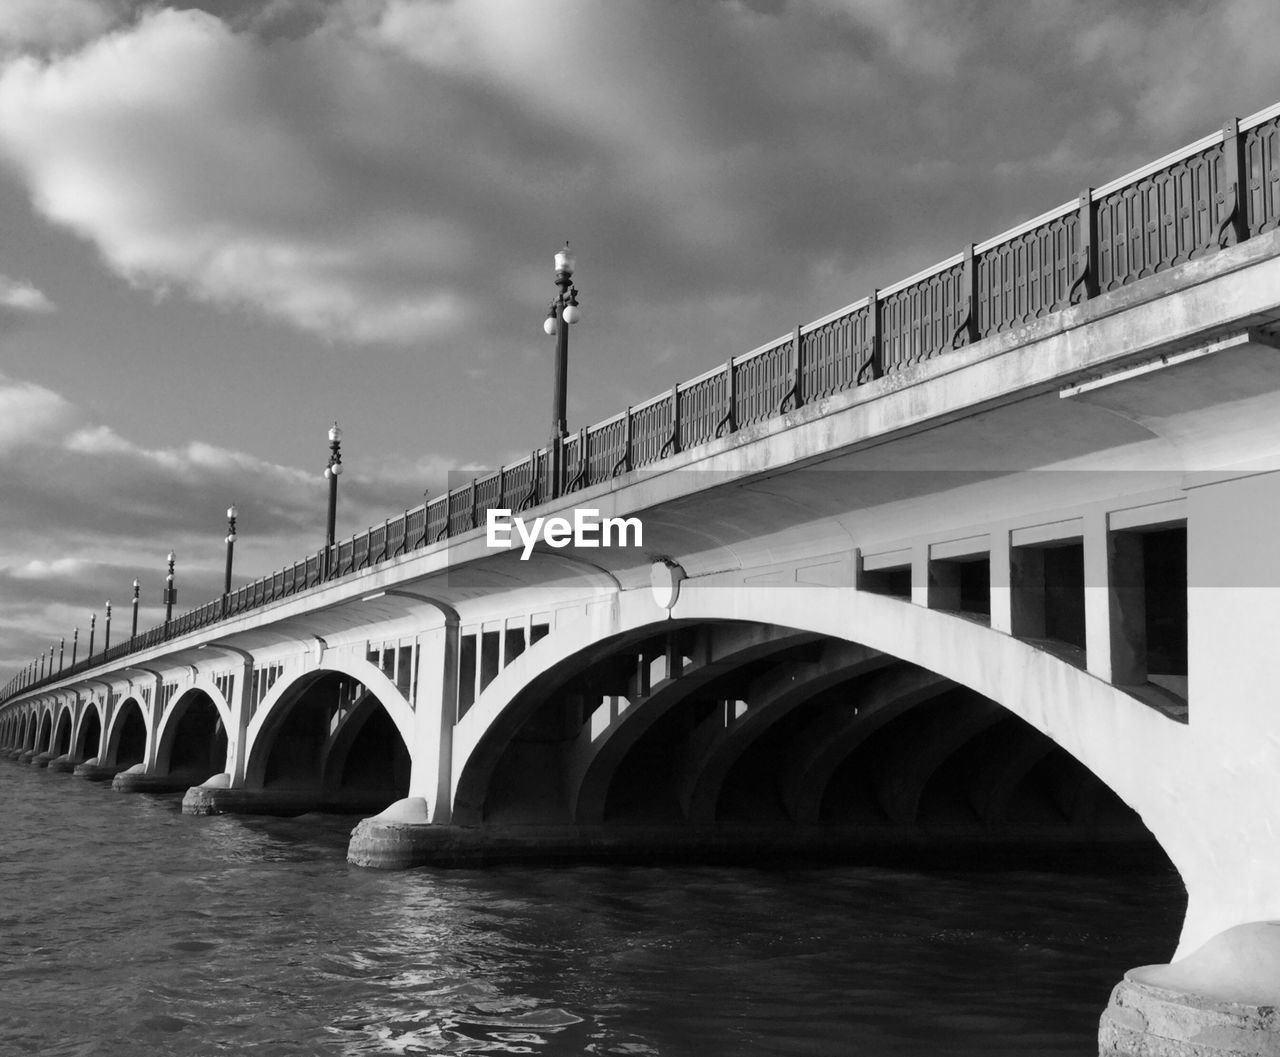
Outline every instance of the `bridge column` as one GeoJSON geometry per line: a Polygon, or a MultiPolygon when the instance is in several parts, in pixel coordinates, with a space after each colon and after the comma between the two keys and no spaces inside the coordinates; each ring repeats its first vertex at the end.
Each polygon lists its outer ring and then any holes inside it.
{"type": "Polygon", "coordinates": [[[1100,1053],[1107,1056],[1154,1054],[1242,1057],[1277,1053],[1275,1007],[1280,1006],[1280,749],[1280,714],[1277,710],[1276,628],[1280,627],[1280,551],[1275,547],[1274,527],[1280,518],[1280,472],[1193,484],[1188,490],[1188,651],[1190,751],[1186,765],[1163,776],[1165,789],[1182,802],[1184,823],[1177,863],[1187,890],[1187,911],[1176,961],[1131,969],[1115,989],[1100,1026],[1100,1053]]]}
{"type": "Polygon", "coordinates": [[[231,710],[232,726],[228,730],[227,771],[229,788],[244,789],[248,758],[248,729],[252,716],[253,670],[254,662],[251,655],[243,654],[241,668],[236,674],[231,700],[227,702],[231,710]]]}
{"type": "Polygon", "coordinates": [[[419,675],[414,704],[416,721],[415,743],[411,748],[412,765],[409,797],[426,799],[429,820],[436,823],[448,823],[451,817],[452,755],[452,734],[457,719],[460,628],[456,622],[451,621],[420,636],[419,675]]]}
{"type": "Polygon", "coordinates": [[[452,817],[452,776],[453,732],[458,716],[460,629],[456,614],[449,613],[444,624],[419,636],[419,674],[414,702],[415,728],[411,752],[410,796],[397,802],[378,815],[361,821],[353,832],[348,851],[348,861],[363,866],[398,869],[425,861],[424,853],[452,817]]]}

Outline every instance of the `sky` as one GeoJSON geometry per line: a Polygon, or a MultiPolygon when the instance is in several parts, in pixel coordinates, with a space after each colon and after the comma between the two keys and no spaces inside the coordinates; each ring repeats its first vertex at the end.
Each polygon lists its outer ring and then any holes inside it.
{"type": "Polygon", "coordinates": [[[215,0],[166,4],[128,0],[0,0],[0,682],[80,627],[113,601],[113,640],[127,630],[132,579],[142,582],[140,629],[159,623],[166,552],[177,552],[178,612],[216,597],[222,586],[226,505],[237,505],[236,585],[290,563],[323,544],[329,426],[344,430],[337,534],[350,535],[443,491],[451,471],[491,469],[524,456],[551,434],[553,343],[542,331],[559,246],[572,242],[583,320],[570,332],[569,429],[594,423],[1105,182],[1280,99],[1280,25],[1271,0],[215,0]]]}

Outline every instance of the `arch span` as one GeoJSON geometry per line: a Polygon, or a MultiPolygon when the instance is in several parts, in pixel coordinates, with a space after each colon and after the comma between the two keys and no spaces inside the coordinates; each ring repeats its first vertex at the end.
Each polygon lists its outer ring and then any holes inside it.
{"type": "Polygon", "coordinates": [[[303,758],[292,776],[274,775],[288,784],[291,779],[311,785],[318,791],[340,785],[350,750],[379,707],[385,713],[407,756],[414,741],[415,720],[412,709],[399,690],[379,668],[364,660],[326,656],[320,665],[286,683],[278,683],[266,697],[248,725],[247,737],[246,789],[261,790],[274,778],[271,773],[273,750],[291,715],[312,689],[334,676],[347,677],[350,700],[326,718],[323,731],[317,727],[301,739],[307,743],[298,747],[303,758]],[[354,695],[355,685],[364,687],[364,694],[354,695]]]}
{"type": "Polygon", "coordinates": [[[169,706],[160,722],[156,744],[155,773],[160,775],[179,774],[189,777],[194,785],[225,769],[227,761],[227,732],[230,719],[230,710],[216,687],[198,685],[187,689],[169,706]]]}
{"type": "MultiPolygon", "coordinates": [[[[988,698],[1031,725],[1082,763],[1138,814],[1187,882],[1192,904],[1194,879],[1205,871],[1205,831],[1186,827],[1181,796],[1169,796],[1169,773],[1188,774],[1188,729],[1057,656],[976,622],[897,599],[851,589],[798,585],[755,587],[686,583],[670,615],[656,609],[646,588],[621,594],[615,604],[553,632],[497,676],[454,730],[452,782],[455,821],[481,818],[485,783],[504,735],[519,723],[512,706],[556,669],[598,655],[602,643],[617,644],[683,624],[734,621],[779,627],[858,644],[910,663],[988,698]]],[[[1189,907],[1184,945],[1236,923],[1211,921],[1189,907]]]]}
{"type": "Polygon", "coordinates": [[[104,749],[98,758],[101,764],[126,768],[145,761],[148,731],[147,717],[139,700],[132,695],[120,701],[110,717],[102,742],[104,749]]]}

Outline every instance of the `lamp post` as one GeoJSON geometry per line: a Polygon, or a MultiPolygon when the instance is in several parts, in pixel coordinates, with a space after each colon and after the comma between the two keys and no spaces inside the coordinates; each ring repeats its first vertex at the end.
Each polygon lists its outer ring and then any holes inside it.
{"type": "Polygon", "coordinates": [[[174,585],[174,572],[176,556],[174,552],[170,551],[167,556],[167,565],[166,586],[163,593],[163,600],[166,607],[164,624],[167,638],[168,629],[171,619],[173,606],[176,600],[176,589],[174,585]]]}
{"type": "Polygon", "coordinates": [[[61,637],[59,645],[59,653],[58,670],[60,674],[64,667],[65,637],[61,637]]]}
{"type": "Polygon", "coordinates": [[[576,261],[567,241],[564,248],[554,255],[555,283],[560,292],[550,304],[544,324],[545,334],[556,337],[555,377],[553,399],[553,431],[551,440],[553,496],[560,494],[563,473],[562,460],[563,440],[567,432],[567,382],[568,326],[576,323],[582,318],[577,298],[579,292],[572,284],[576,261]]]}
{"type": "Polygon", "coordinates": [[[132,584],[133,593],[132,596],[132,614],[131,631],[130,640],[136,638],[137,628],[140,586],[139,581],[135,578],[132,584]]]}
{"type": "Polygon", "coordinates": [[[91,614],[89,640],[87,654],[87,659],[91,659],[93,655],[93,651],[96,622],[96,614],[91,614]]]}
{"type": "Polygon", "coordinates": [[[329,461],[324,473],[329,485],[324,569],[326,580],[331,572],[331,560],[336,530],[336,514],[338,478],[342,471],[340,444],[342,433],[336,421],[329,431],[330,451],[329,461]]]}
{"type": "Polygon", "coordinates": [[[550,304],[544,327],[544,333],[557,338],[553,416],[553,439],[563,438],[567,434],[566,411],[567,385],[567,324],[573,325],[580,320],[581,314],[577,299],[578,291],[571,285],[576,261],[566,241],[565,247],[554,255],[555,282],[560,292],[550,304]]]}
{"type": "Polygon", "coordinates": [[[109,599],[104,606],[106,612],[104,630],[104,653],[109,650],[110,644],[111,616],[112,608],[109,599]]]}
{"type": "Polygon", "coordinates": [[[51,645],[49,652],[48,671],[49,675],[52,677],[54,673],[54,669],[53,665],[54,659],[54,647],[51,645]]]}
{"type": "Polygon", "coordinates": [[[77,651],[78,647],[78,627],[75,627],[73,635],[73,645],[71,663],[73,667],[76,662],[77,651]]]}
{"type": "Polygon", "coordinates": [[[226,557],[224,583],[224,595],[229,594],[231,589],[231,582],[234,545],[237,538],[236,530],[237,508],[233,505],[227,508],[228,530],[225,538],[226,546],[226,557]]]}

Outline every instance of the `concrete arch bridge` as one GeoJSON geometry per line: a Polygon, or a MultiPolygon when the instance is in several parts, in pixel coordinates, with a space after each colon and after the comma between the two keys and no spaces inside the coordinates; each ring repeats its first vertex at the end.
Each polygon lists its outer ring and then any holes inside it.
{"type": "Polygon", "coordinates": [[[1221,988],[1189,984],[1185,961],[1128,981],[1103,1027],[1114,1053],[1156,1033],[1138,991],[1197,991],[1243,1008],[1276,948],[1264,923],[1280,918],[1280,727],[1273,671],[1280,602],[1280,248],[1279,107],[1160,163],[675,390],[386,525],[321,561],[285,571],[171,629],[74,669],[18,679],[0,702],[0,742],[10,755],[131,790],[183,791],[188,812],[348,810],[369,814],[352,835],[351,860],[373,865],[538,859],[838,855],[993,856],[1025,849],[1162,849],[1188,890],[1180,956],[1209,945],[1221,988]],[[1151,183],[1209,169],[1223,177],[1244,172],[1204,209],[1213,222],[1138,245],[1116,202],[1140,218],[1151,183]],[[485,513],[501,507],[518,517],[635,518],[643,532],[619,547],[547,533],[526,554],[491,539],[485,513]]]}

